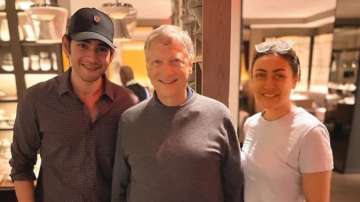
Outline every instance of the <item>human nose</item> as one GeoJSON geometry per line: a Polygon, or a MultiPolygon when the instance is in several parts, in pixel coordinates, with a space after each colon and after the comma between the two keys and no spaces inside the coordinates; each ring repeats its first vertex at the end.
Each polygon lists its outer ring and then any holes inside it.
{"type": "Polygon", "coordinates": [[[172,65],[168,63],[164,63],[162,67],[162,71],[165,75],[170,76],[174,74],[174,67],[170,66],[172,65]]]}
{"type": "Polygon", "coordinates": [[[86,51],[86,55],[85,55],[88,61],[95,62],[97,59],[97,53],[96,49],[92,48],[90,48],[86,51]]]}
{"type": "Polygon", "coordinates": [[[270,76],[268,76],[265,78],[264,87],[266,89],[271,89],[275,87],[275,79],[270,76]]]}

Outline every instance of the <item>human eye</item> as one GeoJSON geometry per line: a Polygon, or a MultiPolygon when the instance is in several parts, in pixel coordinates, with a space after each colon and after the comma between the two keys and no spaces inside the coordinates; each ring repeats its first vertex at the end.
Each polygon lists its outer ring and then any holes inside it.
{"type": "Polygon", "coordinates": [[[101,53],[108,53],[110,50],[110,48],[106,46],[99,46],[97,49],[98,52],[101,53]]]}
{"type": "Polygon", "coordinates": [[[254,77],[256,78],[254,79],[258,79],[261,80],[266,78],[266,73],[262,72],[258,72],[256,73],[255,73],[254,77]]]}
{"type": "Polygon", "coordinates": [[[161,60],[156,59],[151,62],[151,63],[153,66],[157,66],[161,65],[162,61],[161,63],[161,60]]]}
{"type": "Polygon", "coordinates": [[[89,46],[84,42],[80,42],[76,44],[78,45],[77,46],[82,49],[85,49],[89,46]]]}
{"type": "Polygon", "coordinates": [[[286,76],[282,74],[276,74],[275,77],[276,80],[282,80],[286,78],[286,76]]]}
{"type": "Polygon", "coordinates": [[[171,62],[174,66],[179,67],[183,66],[184,62],[184,61],[178,58],[176,58],[171,61],[171,62]]]}

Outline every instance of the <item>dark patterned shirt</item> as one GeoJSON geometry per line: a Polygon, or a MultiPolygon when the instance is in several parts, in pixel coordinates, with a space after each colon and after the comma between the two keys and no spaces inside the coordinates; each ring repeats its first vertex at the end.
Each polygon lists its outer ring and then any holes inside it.
{"type": "Polygon", "coordinates": [[[13,180],[36,180],[33,170],[38,152],[41,157],[41,166],[35,192],[36,201],[57,202],[102,202],[110,200],[112,171],[118,121],[123,111],[136,103],[136,97],[128,90],[116,85],[105,79],[103,93],[96,104],[98,113],[95,121],[91,121],[90,113],[84,104],[74,92],[70,81],[71,69],[62,75],[36,85],[28,89],[18,106],[14,130],[14,136],[11,148],[12,156],[10,163],[12,167],[11,176],[13,180]]]}

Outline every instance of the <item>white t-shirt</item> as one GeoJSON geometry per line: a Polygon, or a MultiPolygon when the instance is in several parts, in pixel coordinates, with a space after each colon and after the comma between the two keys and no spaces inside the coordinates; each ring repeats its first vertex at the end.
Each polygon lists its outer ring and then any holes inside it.
{"type": "Polygon", "coordinates": [[[288,114],[274,121],[267,121],[258,113],[247,119],[244,126],[245,138],[244,144],[242,148],[242,165],[245,177],[245,202],[301,202],[305,201],[302,187],[302,174],[332,170],[333,166],[333,159],[328,132],[325,126],[316,118],[301,108],[295,108],[288,114]]]}

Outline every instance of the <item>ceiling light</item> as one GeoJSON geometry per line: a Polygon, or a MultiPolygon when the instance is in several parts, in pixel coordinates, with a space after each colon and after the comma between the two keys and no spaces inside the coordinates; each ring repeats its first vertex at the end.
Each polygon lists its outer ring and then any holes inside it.
{"type": "Polygon", "coordinates": [[[117,3],[104,3],[102,9],[105,12],[112,18],[114,25],[114,39],[117,40],[123,38],[131,38],[131,37],[136,26],[136,22],[137,12],[135,8],[130,4],[126,3],[122,3],[118,1],[115,2],[117,3]]]}

